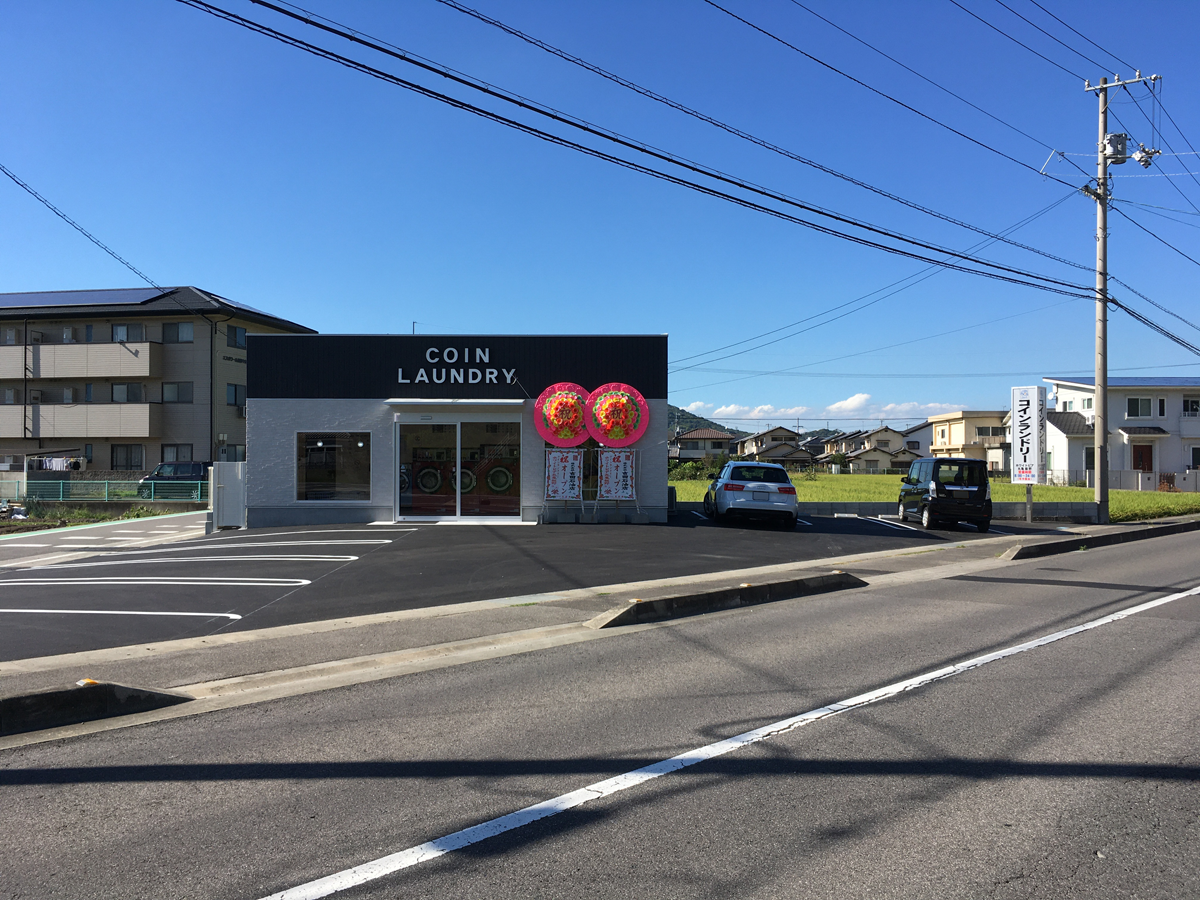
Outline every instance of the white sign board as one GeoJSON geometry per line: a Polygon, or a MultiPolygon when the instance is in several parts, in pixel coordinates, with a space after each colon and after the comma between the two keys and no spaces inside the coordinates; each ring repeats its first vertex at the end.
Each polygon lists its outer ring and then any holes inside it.
{"type": "Polygon", "coordinates": [[[598,492],[598,500],[636,500],[634,472],[635,466],[634,460],[635,450],[601,449],[598,492]]]}
{"type": "Polygon", "coordinates": [[[544,499],[549,500],[582,500],[582,471],[583,451],[576,449],[546,450],[546,475],[544,499]]]}
{"type": "Polygon", "coordinates": [[[1012,391],[1011,442],[1012,469],[1011,482],[1015,484],[1046,484],[1045,462],[1046,442],[1046,387],[1013,387],[1012,391]]]}

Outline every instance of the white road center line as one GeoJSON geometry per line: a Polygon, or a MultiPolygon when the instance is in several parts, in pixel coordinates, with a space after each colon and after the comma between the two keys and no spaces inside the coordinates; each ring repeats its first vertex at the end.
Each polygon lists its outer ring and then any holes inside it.
{"type": "Polygon", "coordinates": [[[84,609],[9,609],[0,608],[0,613],[35,614],[66,614],[101,615],[158,616],[224,618],[232,620],[240,620],[243,616],[227,613],[151,611],[90,610],[84,609]]]}
{"type": "Polygon", "coordinates": [[[190,578],[115,576],[107,578],[53,579],[0,579],[0,588],[12,586],[74,586],[81,585],[104,586],[204,586],[292,587],[308,585],[312,581],[301,579],[267,578],[242,578],[200,577],[190,578]]]}
{"type": "Polygon", "coordinates": [[[30,571],[69,569],[91,567],[142,564],[202,562],[219,562],[223,563],[249,561],[308,562],[345,562],[356,561],[360,557],[349,555],[249,555],[243,556],[170,557],[137,559],[114,559],[108,558],[97,561],[30,567],[30,571]]]}
{"type": "Polygon", "coordinates": [[[1200,586],[1151,601],[1046,636],[907,679],[725,739],[605,780],[416,846],[271,895],[263,900],[315,900],[383,877],[606,796],[623,791],[659,777],[794,730],[810,723],[890,698],[910,690],[963,673],[1010,656],[1038,648],[1074,635],[1183,598],[1200,594],[1200,586]]]}

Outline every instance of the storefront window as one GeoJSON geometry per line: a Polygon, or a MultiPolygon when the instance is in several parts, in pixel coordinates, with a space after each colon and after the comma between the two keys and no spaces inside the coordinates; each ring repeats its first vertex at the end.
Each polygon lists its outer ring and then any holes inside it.
{"type": "Polygon", "coordinates": [[[370,499],[370,432],[358,433],[301,433],[297,435],[297,500],[311,500],[364,501],[370,499]]]}

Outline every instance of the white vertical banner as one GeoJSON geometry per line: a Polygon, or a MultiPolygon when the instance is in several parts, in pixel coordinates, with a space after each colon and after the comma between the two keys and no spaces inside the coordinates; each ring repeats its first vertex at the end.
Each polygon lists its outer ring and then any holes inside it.
{"type": "Polygon", "coordinates": [[[546,450],[546,470],[544,500],[573,500],[582,501],[583,450],[577,449],[546,450]]]}
{"type": "Polygon", "coordinates": [[[635,477],[635,451],[627,449],[600,449],[599,478],[597,500],[636,500],[635,477]]]}
{"type": "Polygon", "coordinates": [[[1012,432],[1011,446],[1012,462],[1011,482],[1017,484],[1046,484],[1045,462],[1046,442],[1046,387],[1026,387],[1014,387],[1011,394],[1012,410],[1011,422],[1012,432]]]}

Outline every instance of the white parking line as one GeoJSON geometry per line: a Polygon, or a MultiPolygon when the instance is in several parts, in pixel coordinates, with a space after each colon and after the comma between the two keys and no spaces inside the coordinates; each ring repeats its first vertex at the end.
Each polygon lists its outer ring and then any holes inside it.
{"type": "Polygon", "coordinates": [[[138,559],[115,559],[107,558],[102,560],[83,563],[72,563],[31,567],[30,571],[52,570],[138,564],[205,562],[219,562],[223,563],[253,561],[305,562],[346,562],[359,560],[359,556],[345,555],[251,555],[245,556],[195,557],[173,557],[138,559]]]}
{"type": "Polygon", "coordinates": [[[0,588],[12,586],[74,586],[79,585],[102,586],[202,586],[295,587],[307,585],[312,581],[301,579],[267,578],[241,578],[199,577],[191,578],[137,577],[124,577],[68,579],[0,579],[0,588]]]}
{"type": "Polygon", "coordinates": [[[903,522],[895,521],[897,522],[884,521],[883,517],[880,515],[879,520],[894,527],[909,530],[920,532],[924,531],[924,529],[909,525],[903,522]]]}
{"type": "Polygon", "coordinates": [[[26,548],[42,548],[52,546],[51,544],[41,543],[27,543],[7,542],[0,546],[0,549],[11,547],[26,548]]]}
{"type": "Polygon", "coordinates": [[[707,517],[698,511],[692,510],[692,514],[702,519],[707,519],[707,517]]]}
{"type": "Polygon", "coordinates": [[[902,529],[900,525],[886,521],[881,518],[858,515],[856,518],[880,524],[890,528],[897,529],[897,530],[902,529]]]}
{"type": "Polygon", "coordinates": [[[812,525],[812,523],[806,520],[798,518],[797,521],[798,523],[810,526],[812,525]]]}
{"type": "Polygon", "coordinates": [[[16,608],[8,609],[0,608],[0,613],[31,614],[67,614],[102,615],[159,616],[194,617],[213,618],[226,618],[232,620],[239,620],[243,616],[226,613],[150,611],[87,610],[57,609],[20,609],[16,608]]]}
{"type": "Polygon", "coordinates": [[[783,734],[820,720],[872,704],[1020,653],[1032,650],[1088,630],[1185,597],[1200,594],[1200,586],[1189,590],[1149,602],[1014,646],[941,668],[778,721],[724,740],[690,750],[668,759],[607,779],[436,839],[273,894],[262,900],[315,900],[386,876],[598,799],[630,789],[651,780],[783,734]]]}
{"type": "Polygon", "coordinates": [[[170,547],[157,546],[151,549],[139,550],[115,550],[112,552],[130,555],[140,553],[173,553],[177,552],[227,550],[249,547],[263,547],[352,545],[380,545],[392,543],[388,538],[379,540],[284,541],[272,542],[247,542],[224,545],[215,545],[196,542],[170,547]]]}

